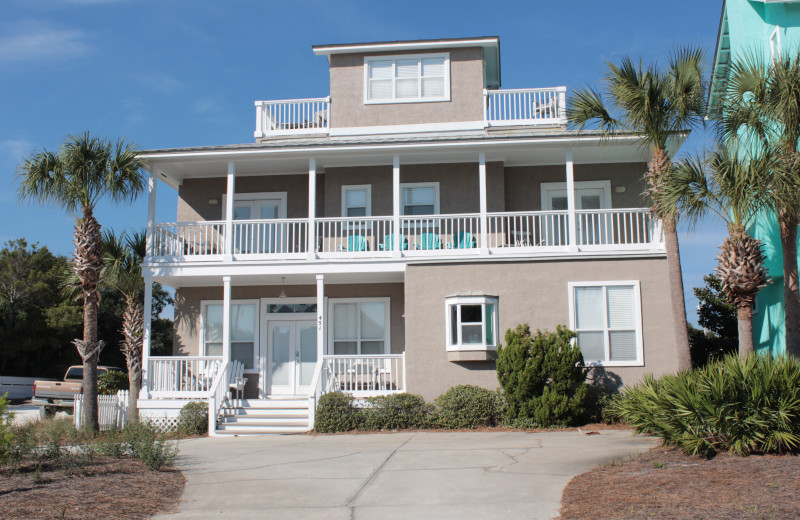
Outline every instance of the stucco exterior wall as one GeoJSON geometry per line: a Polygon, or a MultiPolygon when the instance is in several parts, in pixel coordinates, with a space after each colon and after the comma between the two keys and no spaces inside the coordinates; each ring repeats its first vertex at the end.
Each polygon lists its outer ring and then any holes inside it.
{"type": "MultiPolygon", "coordinates": [[[[364,59],[367,54],[340,54],[330,56],[331,128],[397,125],[477,121],[483,121],[483,50],[479,47],[436,50],[437,54],[448,52],[450,56],[450,101],[438,102],[365,104],[364,87],[364,59]]],[[[370,56],[409,54],[423,54],[416,52],[369,53],[370,56]]]]}
{"type": "MultiPolygon", "coordinates": [[[[647,169],[646,163],[621,163],[617,164],[580,164],[574,166],[574,178],[575,182],[588,181],[611,180],[612,208],[628,208],[647,207],[648,203],[642,195],[646,187],[643,174],[647,169]],[[625,186],[625,193],[616,193],[615,188],[625,186]]],[[[538,211],[542,209],[540,183],[566,183],[566,165],[557,165],[514,167],[505,167],[505,211],[538,211]]]]}
{"type": "Polygon", "coordinates": [[[476,290],[498,296],[500,339],[506,330],[526,321],[533,328],[554,330],[559,323],[569,325],[568,281],[583,281],[639,280],[641,285],[644,366],[595,369],[592,375],[602,384],[615,387],[639,381],[646,372],[658,375],[677,371],[675,344],[669,299],[666,258],[649,259],[605,260],[566,260],[552,261],[409,265],[405,277],[405,302],[407,382],[409,392],[422,394],[426,399],[433,399],[454,385],[473,384],[493,389],[498,387],[494,362],[449,362],[445,345],[445,297],[461,291],[476,290]]]}

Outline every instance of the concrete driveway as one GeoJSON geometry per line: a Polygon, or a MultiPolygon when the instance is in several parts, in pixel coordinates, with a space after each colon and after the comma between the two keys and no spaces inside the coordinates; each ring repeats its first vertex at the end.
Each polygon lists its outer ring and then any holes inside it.
{"type": "Polygon", "coordinates": [[[205,438],[182,441],[177,464],[188,480],[177,512],[156,517],[160,519],[203,519],[207,518],[268,519],[489,519],[502,518],[549,519],[558,514],[562,490],[572,477],[603,463],[644,451],[657,444],[653,438],[633,437],[629,431],[602,431],[596,436],[573,432],[526,433],[512,432],[425,432],[376,434],[268,436],[205,438]]]}

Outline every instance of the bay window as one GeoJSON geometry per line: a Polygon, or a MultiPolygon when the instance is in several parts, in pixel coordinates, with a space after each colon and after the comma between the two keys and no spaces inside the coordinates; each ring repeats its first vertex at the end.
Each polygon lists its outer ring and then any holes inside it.
{"type": "Polygon", "coordinates": [[[447,327],[446,340],[447,350],[493,350],[497,348],[498,340],[497,336],[498,322],[498,301],[496,296],[457,296],[446,297],[446,319],[447,327]]]}

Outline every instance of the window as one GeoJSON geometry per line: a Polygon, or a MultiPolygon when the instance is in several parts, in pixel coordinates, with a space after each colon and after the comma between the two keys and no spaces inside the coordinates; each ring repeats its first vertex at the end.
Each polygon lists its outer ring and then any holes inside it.
{"type": "Polygon", "coordinates": [[[497,348],[498,311],[498,298],[493,296],[454,296],[446,298],[447,350],[492,350],[497,348]]]}
{"type": "Polygon", "coordinates": [[[439,214],[439,183],[418,183],[414,184],[401,184],[402,198],[402,215],[432,215],[439,214]]]}
{"type": "Polygon", "coordinates": [[[365,58],[365,103],[390,103],[407,102],[450,101],[449,70],[449,54],[428,54],[418,56],[410,55],[369,57],[365,58]]]}
{"type": "Polygon", "coordinates": [[[623,282],[575,282],[569,284],[570,297],[570,321],[572,329],[577,333],[577,342],[581,349],[586,363],[604,366],[643,366],[643,347],[641,325],[640,285],[638,281],[625,281],[623,282]]]}
{"type": "MultiPolygon", "coordinates": [[[[231,303],[231,319],[230,323],[231,345],[231,359],[242,361],[246,370],[253,370],[255,366],[255,351],[258,323],[257,302],[247,303],[231,303]]],[[[204,356],[221,356],[223,352],[223,304],[219,302],[208,302],[204,304],[203,317],[203,336],[202,343],[204,356]]]]}
{"type": "Polygon", "coordinates": [[[332,336],[329,347],[335,355],[379,355],[386,354],[390,351],[389,338],[389,315],[390,303],[389,298],[383,299],[365,299],[361,300],[345,299],[332,299],[330,305],[332,317],[332,336]]]}
{"type": "Polygon", "coordinates": [[[353,185],[351,186],[342,186],[342,217],[363,217],[371,215],[371,185],[353,185]]]}

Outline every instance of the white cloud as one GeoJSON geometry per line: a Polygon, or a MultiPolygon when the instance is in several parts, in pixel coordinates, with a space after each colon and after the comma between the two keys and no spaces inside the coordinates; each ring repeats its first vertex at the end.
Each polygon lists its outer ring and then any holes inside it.
{"type": "Polygon", "coordinates": [[[0,141],[0,154],[6,161],[17,163],[24,157],[34,149],[34,144],[28,141],[22,140],[7,139],[7,140],[0,141]]]}
{"type": "Polygon", "coordinates": [[[166,93],[173,93],[183,89],[184,87],[184,83],[176,78],[173,77],[166,74],[144,74],[137,77],[138,81],[144,86],[156,91],[166,93]]]}
{"type": "Polygon", "coordinates": [[[77,30],[55,28],[38,22],[16,23],[13,31],[0,35],[0,62],[25,62],[41,60],[62,60],[76,57],[84,54],[91,50],[90,46],[86,43],[86,35],[83,31],[77,30]]]}

